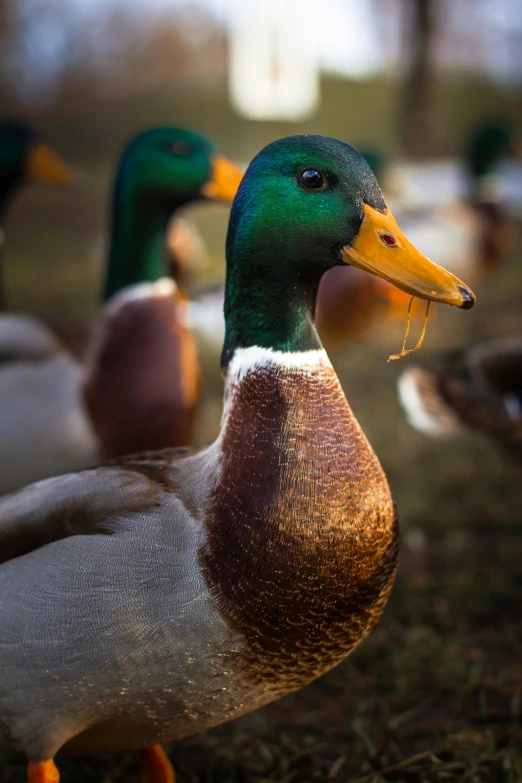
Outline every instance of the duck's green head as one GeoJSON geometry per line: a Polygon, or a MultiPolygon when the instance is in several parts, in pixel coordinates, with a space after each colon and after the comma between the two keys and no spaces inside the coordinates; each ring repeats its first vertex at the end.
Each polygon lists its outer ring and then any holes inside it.
{"type": "Polygon", "coordinates": [[[0,125],[0,200],[5,201],[14,188],[23,182],[29,180],[50,182],[62,185],[70,185],[74,183],[75,176],[73,172],[54,150],[44,143],[37,131],[26,123],[15,121],[2,121],[0,125]]]}
{"type": "Polygon", "coordinates": [[[134,200],[146,208],[151,204],[158,210],[170,212],[181,205],[200,198],[209,198],[231,202],[237,190],[242,173],[234,164],[217,154],[216,148],[208,138],[192,130],[177,127],[165,126],[146,130],[134,138],[125,149],[119,167],[117,178],[117,187],[125,186],[130,192],[134,200]]]}
{"type": "Polygon", "coordinates": [[[225,310],[229,353],[231,344],[256,344],[246,328],[247,323],[257,328],[256,340],[266,347],[274,347],[274,341],[285,351],[292,345],[301,350],[309,344],[310,331],[297,315],[299,310],[313,308],[322,273],[335,266],[352,265],[384,279],[415,296],[468,308],[474,303],[474,295],[460,280],[425,257],[405,237],[387,206],[371,169],[355,149],[336,139],[309,135],[289,137],[270,144],[252,162],[244,177],[233,205],[227,241],[227,292],[225,310]]]}
{"type": "Polygon", "coordinates": [[[136,136],[125,148],[118,167],[114,191],[112,235],[104,297],[109,297],[126,286],[142,282],[154,282],[169,272],[165,256],[165,238],[170,218],[177,209],[195,200],[206,199],[232,202],[243,174],[237,166],[219,154],[211,141],[197,132],[183,128],[167,126],[149,129],[136,136]]]}

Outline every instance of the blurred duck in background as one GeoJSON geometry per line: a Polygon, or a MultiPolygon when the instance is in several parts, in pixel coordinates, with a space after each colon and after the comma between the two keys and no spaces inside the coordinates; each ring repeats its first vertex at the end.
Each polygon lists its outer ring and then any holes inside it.
{"type": "MultiPolygon", "coordinates": [[[[24,122],[13,120],[1,120],[0,125],[0,252],[3,244],[6,214],[14,196],[19,188],[31,182],[46,182],[67,187],[73,186],[76,178],[72,170],[53,149],[44,142],[42,137],[36,129],[24,122]]],[[[3,286],[3,271],[0,258],[0,307],[4,307],[3,286]]]]}
{"type": "Polygon", "coordinates": [[[412,367],[403,372],[398,381],[399,398],[411,425],[433,438],[448,439],[470,431],[477,431],[489,437],[510,460],[522,468],[522,334],[513,337],[491,341],[469,347],[450,355],[433,371],[412,367]]]}
{"type": "Polygon", "coordinates": [[[325,348],[329,354],[342,349],[348,344],[368,331],[383,312],[384,304],[388,297],[388,285],[380,278],[353,268],[345,271],[345,277],[341,274],[342,270],[335,268],[328,271],[321,281],[316,307],[316,322],[318,331],[325,348]]]}
{"type": "MultiPolygon", "coordinates": [[[[404,229],[411,241],[436,262],[470,281],[473,286],[478,286],[501,267],[513,245],[515,233],[501,173],[501,162],[521,155],[512,130],[500,123],[478,126],[471,135],[464,149],[460,167],[448,168],[437,164],[418,167],[408,164],[389,173],[389,181],[393,186],[393,194],[390,200],[404,229]],[[424,201],[426,194],[431,195],[431,204],[424,201]],[[424,200],[417,200],[418,191],[422,191],[424,200]]],[[[403,293],[388,287],[392,314],[403,318],[409,299],[403,293]]]]}
{"type": "MultiPolygon", "coordinates": [[[[401,210],[401,217],[408,220],[407,228],[411,237],[424,243],[424,249],[437,263],[446,264],[456,273],[468,273],[475,282],[479,283],[498,268],[505,259],[513,241],[513,231],[502,189],[502,180],[498,172],[501,161],[511,155],[517,155],[517,150],[513,136],[507,127],[500,125],[477,128],[463,151],[462,168],[464,190],[459,197],[455,195],[444,204],[430,208],[422,205],[417,212],[415,208],[401,210]]],[[[437,180],[434,176],[433,189],[437,187],[437,180]]],[[[434,193],[434,204],[438,198],[434,193]]]]}
{"type": "Polygon", "coordinates": [[[0,605],[0,625],[5,629],[0,684],[0,738],[27,754],[29,783],[59,783],[54,757],[61,750],[82,753],[139,749],[143,783],[174,783],[174,772],[159,743],[190,735],[255,709],[305,685],[341,661],[369,633],[383,611],[393,583],[398,555],[398,519],[386,477],[350,408],[314,326],[314,305],[321,277],[327,268],[348,263],[382,276],[416,295],[468,309],[475,299],[461,281],[423,256],[403,237],[369,168],[354,149],[336,140],[313,135],[284,138],[267,146],[250,164],[234,204],[227,237],[226,332],[222,355],[226,391],[221,433],[212,446],[189,455],[172,450],[125,458],[116,463],[39,483],[0,500],[1,580],[5,596],[0,605]]]}
{"type": "Polygon", "coordinates": [[[198,133],[180,128],[162,127],[145,131],[128,144],[118,167],[114,189],[110,246],[105,287],[106,304],[88,352],[87,367],[65,350],[53,332],[40,321],[18,316],[4,316],[0,321],[0,464],[0,491],[5,492],[37,479],[93,464],[97,459],[152,448],[189,444],[201,393],[201,377],[196,349],[186,316],[187,296],[168,275],[164,249],[166,231],[172,213],[185,204],[202,198],[232,201],[243,173],[233,164],[217,154],[210,141],[198,133]]]}

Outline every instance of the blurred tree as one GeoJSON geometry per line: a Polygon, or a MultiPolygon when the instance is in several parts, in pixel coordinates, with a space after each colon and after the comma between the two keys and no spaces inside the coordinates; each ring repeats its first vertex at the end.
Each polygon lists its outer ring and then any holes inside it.
{"type": "Polygon", "coordinates": [[[0,0],[0,88],[15,103],[42,110],[56,110],[89,104],[99,99],[133,96],[167,85],[174,85],[187,78],[212,79],[224,75],[225,67],[224,31],[214,17],[202,7],[194,6],[147,8],[145,4],[130,4],[124,0],[93,4],[82,4],[68,0],[0,0]],[[2,7],[10,12],[2,35],[2,7]]]}
{"type": "Polygon", "coordinates": [[[410,54],[410,61],[404,84],[404,95],[401,107],[399,130],[399,138],[404,151],[411,155],[423,156],[432,152],[436,127],[436,121],[433,89],[434,85],[433,41],[438,22],[437,3],[432,0],[407,0],[406,6],[409,17],[408,47],[410,54]]]}

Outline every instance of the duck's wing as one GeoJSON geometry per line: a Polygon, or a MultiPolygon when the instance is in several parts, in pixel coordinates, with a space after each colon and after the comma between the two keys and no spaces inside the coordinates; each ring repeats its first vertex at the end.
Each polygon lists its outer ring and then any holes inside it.
{"type": "Polygon", "coordinates": [[[161,495],[165,490],[174,489],[174,482],[170,474],[172,463],[190,453],[189,449],[170,449],[159,452],[148,452],[123,458],[96,468],[51,478],[30,485],[18,491],[0,498],[0,563],[4,563],[53,542],[75,535],[110,535],[115,532],[118,518],[145,511],[159,504],[161,495]]]}
{"type": "Polygon", "coordinates": [[[170,719],[174,735],[187,715],[182,695],[187,693],[187,664],[201,657],[201,665],[194,675],[196,683],[205,672],[208,639],[220,651],[229,635],[221,619],[215,614],[198,560],[201,505],[205,498],[207,456],[183,459],[183,452],[166,452],[124,459],[114,464],[46,480],[0,499],[0,733],[0,746],[19,747],[30,757],[48,758],[73,737],[78,737],[77,752],[148,744],[152,714],[154,726],[170,719]],[[191,490],[198,498],[191,505],[191,490]]]}

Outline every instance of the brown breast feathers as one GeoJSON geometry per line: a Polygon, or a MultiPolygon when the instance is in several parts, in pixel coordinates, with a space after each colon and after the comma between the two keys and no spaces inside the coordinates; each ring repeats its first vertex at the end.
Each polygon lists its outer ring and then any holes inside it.
{"type": "Polygon", "coordinates": [[[207,522],[207,540],[199,555],[211,593],[223,618],[246,639],[245,672],[251,680],[267,683],[277,693],[299,687],[341,660],[367,634],[380,615],[388,597],[395,572],[398,547],[398,528],[394,506],[383,471],[351,412],[332,367],[324,364],[311,371],[289,370],[274,364],[251,371],[232,391],[228,416],[222,435],[221,477],[211,499],[212,505],[207,522]]]}

